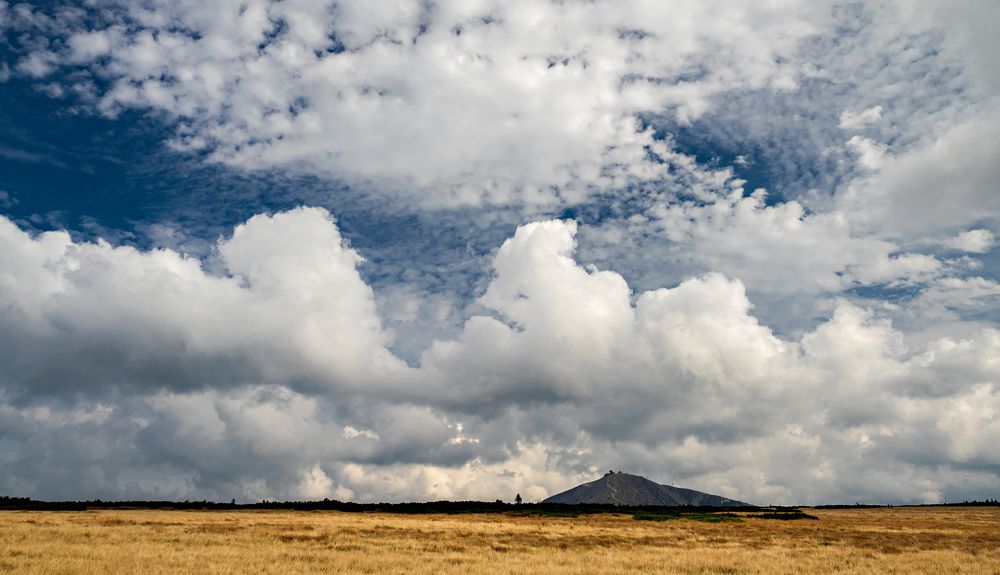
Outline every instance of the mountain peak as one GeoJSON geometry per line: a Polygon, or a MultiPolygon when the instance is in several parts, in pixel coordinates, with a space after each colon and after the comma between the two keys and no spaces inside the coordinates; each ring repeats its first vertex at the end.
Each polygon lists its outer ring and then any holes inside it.
{"type": "Polygon", "coordinates": [[[627,506],[747,506],[747,503],[690,489],[658,484],[644,477],[627,473],[611,471],[598,479],[578,486],[545,499],[542,503],[585,504],[607,504],[627,506]]]}

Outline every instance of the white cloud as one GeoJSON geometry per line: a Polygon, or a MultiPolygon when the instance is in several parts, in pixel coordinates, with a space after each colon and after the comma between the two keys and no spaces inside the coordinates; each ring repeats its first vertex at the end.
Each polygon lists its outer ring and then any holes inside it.
{"type": "Polygon", "coordinates": [[[325,210],[301,209],[272,216],[256,216],[235,229],[231,238],[218,243],[220,265],[227,275],[217,276],[206,273],[199,261],[166,249],[149,252],[101,244],[76,244],[63,232],[50,232],[32,238],[6,219],[0,219],[0,296],[8,311],[0,320],[4,330],[3,371],[18,383],[36,391],[69,384],[79,391],[150,385],[147,374],[159,371],[164,376],[155,386],[194,388],[299,377],[307,387],[379,385],[372,378],[391,379],[403,365],[385,349],[390,339],[381,329],[372,292],[355,270],[360,257],[346,246],[325,210]],[[72,382],[60,380],[73,372],[72,382]]]}
{"type": "Polygon", "coordinates": [[[857,130],[862,128],[866,125],[878,121],[882,116],[882,106],[874,106],[859,112],[854,112],[846,110],[840,114],[839,127],[844,130],[857,130]]]}
{"type": "Polygon", "coordinates": [[[1000,51],[1000,40],[994,32],[1000,20],[1000,14],[992,3],[973,0],[961,0],[944,4],[926,0],[896,2],[896,6],[903,17],[920,22],[928,28],[935,27],[944,30],[944,48],[947,53],[965,63],[965,73],[973,78],[981,93],[996,95],[1000,90],[1000,73],[989,55],[1000,51]]]}
{"type": "Polygon", "coordinates": [[[991,250],[994,243],[994,234],[988,230],[982,229],[976,229],[963,232],[954,237],[942,241],[942,245],[951,249],[972,253],[985,253],[991,250]]]}
{"type": "Polygon", "coordinates": [[[910,152],[886,158],[875,175],[850,186],[839,198],[842,209],[851,212],[857,222],[882,233],[918,238],[983,222],[995,222],[1000,215],[1000,194],[995,193],[1000,179],[1000,164],[995,159],[1000,156],[1000,125],[994,112],[957,125],[910,152]]]}
{"type": "Polygon", "coordinates": [[[521,226],[495,253],[493,278],[457,339],[436,342],[411,369],[387,352],[370,291],[356,274],[357,253],[345,246],[328,214],[320,210],[300,209],[251,219],[218,245],[221,276],[170,250],[145,251],[73,242],[62,232],[29,236],[5,219],[0,222],[0,296],[8,311],[0,324],[3,349],[0,427],[12,449],[2,456],[0,488],[47,496],[285,497],[378,499],[509,498],[517,491],[533,501],[607,468],[625,467],[659,479],[760,502],[847,501],[876,496],[915,500],[929,492],[962,493],[965,485],[996,486],[995,428],[985,423],[1000,404],[1000,334],[991,328],[914,344],[877,313],[842,301],[831,318],[797,340],[781,339],[755,318],[742,283],[713,272],[673,286],[634,294],[621,275],[575,262],[575,223],[549,220],[521,226]],[[883,474],[889,472],[902,479],[887,491],[883,474]]]}
{"type": "Polygon", "coordinates": [[[953,322],[961,319],[970,320],[981,318],[987,321],[994,320],[990,313],[1000,299],[1000,283],[990,279],[979,277],[944,277],[929,283],[903,310],[917,326],[938,326],[943,322],[953,322]]]}
{"type": "MultiPolygon", "coordinates": [[[[399,282],[375,295],[359,273],[360,258],[324,210],[305,209],[251,218],[201,261],[180,252],[189,236],[166,225],[148,228],[167,249],[149,250],[75,241],[65,232],[31,235],[0,219],[0,490],[52,497],[115,496],[402,499],[542,497],[611,467],[759,502],[822,502],[980,494],[998,488],[997,426],[989,423],[1000,407],[999,337],[989,317],[1000,291],[970,255],[949,261],[916,249],[989,253],[998,214],[995,74],[982,57],[995,42],[980,5],[962,4],[938,28],[892,3],[843,7],[832,26],[828,6],[803,3],[563,2],[185,2],[95,3],[101,18],[80,19],[80,7],[42,12],[22,3],[0,14],[25,43],[13,72],[43,80],[54,95],[63,70],[77,83],[89,73],[111,83],[85,102],[110,116],[137,107],[173,121],[175,149],[197,150],[237,168],[304,170],[426,205],[513,203],[517,221],[599,200],[597,227],[581,227],[585,253],[601,253],[614,271],[578,262],[576,222],[551,220],[522,225],[498,249],[473,306],[399,282]],[[700,165],[649,118],[670,118],[666,132],[706,117],[729,99],[735,117],[716,118],[710,149],[752,132],[767,134],[767,150],[737,149],[735,165],[753,175],[784,169],[806,183],[747,197],[733,170],[700,165]],[[779,309],[806,300],[815,315],[785,334],[761,322],[758,293],[779,309]],[[396,342],[385,324],[447,323],[432,347],[396,342]],[[632,281],[626,259],[642,257],[643,282],[632,281]],[[883,301],[878,291],[894,288],[910,295],[883,301]],[[863,306],[853,287],[876,293],[863,306]],[[420,359],[408,367],[391,349],[420,359]]],[[[470,209],[440,218],[501,218],[470,209]]]]}
{"type": "Polygon", "coordinates": [[[17,70],[34,78],[41,78],[47,75],[54,70],[57,57],[54,53],[46,51],[38,51],[32,53],[18,63],[17,70]]]}
{"type": "Polygon", "coordinates": [[[300,487],[300,491],[303,497],[315,500],[327,498],[331,498],[341,500],[350,500],[354,494],[351,490],[340,487],[335,487],[333,480],[325,473],[319,464],[316,464],[311,467],[302,473],[302,481],[300,487]]]}
{"type": "Polygon", "coordinates": [[[854,136],[846,142],[847,148],[857,157],[858,166],[864,170],[876,170],[882,165],[885,154],[885,148],[877,143],[872,139],[859,136],[854,136]]]}
{"type": "MultiPolygon", "coordinates": [[[[117,5],[117,21],[101,29],[79,29],[67,21],[67,62],[85,63],[103,56],[108,61],[90,67],[113,82],[96,105],[108,115],[132,106],[164,112],[181,124],[173,143],[180,149],[208,149],[215,160],[249,169],[291,167],[413,194],[416,200],[438,204],[575,201],[595,190],[666,178],[666,171],[646,153],[654,138],[637,121],[640,113],[670,110],[686,122],[709,108],[713,95],[745,87],[789,89],[799,72],[785,61],[799,42],[821,28],[826,10],[806,2],[789,1],[751,6],[722,0],[695,4],[681,2],[493,3],[400,1],[375,7],[367,2],[310,3],[257,0],[250,2],[158,2],[151,6],[117,5]]],[[[31,52],[21,65],[25,72],[43,76],[51,68],[44,52],[31,52]]]]}
{"type": "Polygon", "coordinates": [[[704,271],[715,270],[742,281],[750,290],[758,293],[795,294],[836,293],[856,285],[922,281],[942,272],[943,264],[933,256],[903,252],[898,245],[855,230],[848,215],[838,210],[809,213],[797,200],[768,206],[763,191],[744,198],[740,188],[726,196],[718,195],[710,202],[661,205],[651,208],[645,217],[626,224],[626,236],[637,236],[643,231],[655,230],[671,243],[667,247],[692,269],[704,271]]]}
{"type": "Polygon", "coordinates": [[[104,30],[100,31],[95,31],[79,33],[75,34],[69,38],[67,42],[70,52],[71,61],[75,63],[85,63],[109,54],[112,48],[112,38],[121,33],[121,31],[111,32],[104,30]]]}

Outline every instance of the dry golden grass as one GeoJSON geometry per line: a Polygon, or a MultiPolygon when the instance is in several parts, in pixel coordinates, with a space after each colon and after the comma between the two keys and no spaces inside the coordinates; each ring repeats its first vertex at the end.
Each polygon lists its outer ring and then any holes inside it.
{"type": "Polygon", "coordinates": [[[112,573],[262,573],[285,574],[318,573],[489,573],[694,573],[941,573],[1000,574],[1000,508],[897,508],[854,510],[811,510],[820,520],[783,521],[748,518],[739,523],[706,523],[687,520],[635,521],[628,515],[605,515],[558,518],[499,515],[431,515],[413,516],[373,513],[255,511],[209,512],[128,510],[75,512],[0,512],[0,572],[85,574],[112,573]]]}

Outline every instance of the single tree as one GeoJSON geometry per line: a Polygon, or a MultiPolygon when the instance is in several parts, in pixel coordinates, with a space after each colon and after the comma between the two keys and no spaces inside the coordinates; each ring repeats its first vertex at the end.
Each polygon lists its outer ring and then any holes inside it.
{"type": "Polygon", "coordinates": [[[518,493],[517,493],[514,500],[515,502],[515,504],[520,505],[522,502],[522,498],[520,494],[518,493]]]}

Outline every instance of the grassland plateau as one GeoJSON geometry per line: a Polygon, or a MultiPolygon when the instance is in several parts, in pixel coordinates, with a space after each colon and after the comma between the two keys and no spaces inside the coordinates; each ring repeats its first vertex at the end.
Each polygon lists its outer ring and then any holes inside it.
{"type": "Polygon", "coordinates": [[[88,575],[110,573],[179,574],[211,573],[220,574],[252,573],[292,575],[311,573],[452,573],[497,575],[527,573],[726,573],[767,574],[790,573],[958,573],[1000,575],[1000,507],[900,507],[869,509],[804,509],[819,520],[777,521],[749,513],[735,513],[715,522],[702,516],[648,521],[629,514],[600,514],[564,517],[512,513],[407,515],[403,514],[242,510],[236,511],[197,511],[121,509],[76,511],[0,511],[0,572],[88,575]]]}

